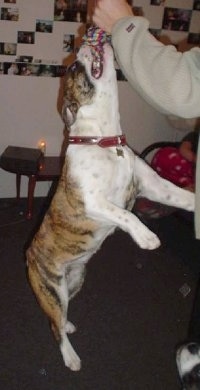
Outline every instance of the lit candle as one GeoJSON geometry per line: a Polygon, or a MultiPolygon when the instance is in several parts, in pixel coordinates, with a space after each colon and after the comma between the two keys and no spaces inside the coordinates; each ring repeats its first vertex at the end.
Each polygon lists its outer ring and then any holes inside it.
{"type": "Polygon", "coordinates": [[[43,154],[44,156],[46,152],[46,144],[45,139],[44,141],[43,139],[38,142],[38,147],[41,151],[43,154]]]}

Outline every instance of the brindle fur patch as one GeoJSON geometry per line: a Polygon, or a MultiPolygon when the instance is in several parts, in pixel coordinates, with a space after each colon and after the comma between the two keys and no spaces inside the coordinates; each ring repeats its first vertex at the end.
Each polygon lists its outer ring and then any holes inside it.
{"type": "Polygon", "coordinates": [[[67,167],[68,163],[66,162],[64,166],[61,178],[55,195],[40,227],[34,238],[32,245],[29,248],[27,252],[28,262],[30,258],[35,258],[35,260],[38,264],[42,262],[48,266],[49,271],[53,272],[56,262],[56,268],[62,267],[67,261],[70,261],[87,251],[91,243],[94,232],[97,228],[97,224],[85,215],[84,205],[80,190],[76,182],[69,176],[67,167]]]}
{"type": "Polygon", "coordinates": [[[86,217],[84,207],[83,201],[79,187],[69,174],[68,161],[66,160],[56,193],[40,227],[33,240],[31,245],[27,251],[27,256],[28,274],[31,285],[39,303],[51,321],[53,330],[57,339],[61,339],[59,333],[62,326],[63,316],[67,314],[67,308],[64,298],[61,298],[63,294],[62,290],[65,283],[65,277],[69,285],[69,298],[75,295],[80,289],[84,279],[84,264],[77,265],[77,276],[73,282],[70,278],[71,274],[76,271],[73,267],[73,260],[80,258],[92,248],[93,236],[98,226],[98,224],[86,217]]]}
{"type": "Polygon", "coordinates": [[[88,76],[83,65],[78,61],[76,61],[71,68],[69,68],[67,73],[64,79],[64,99],[68,102],[68,106],[73,112],[77,112],[78,108],[83,105],[90,104],[92,100],[95,95],[95,89],[88,76]]]}

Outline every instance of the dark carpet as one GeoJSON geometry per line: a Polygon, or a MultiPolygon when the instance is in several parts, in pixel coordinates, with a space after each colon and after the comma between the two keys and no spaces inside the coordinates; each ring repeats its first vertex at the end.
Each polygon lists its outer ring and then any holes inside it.
{"type": "Polygon", "coordinates": [[[181,389],[175,363],[175,346],[186,338],[194,294],[200,268],[199,259],[200,242],[194,239],[193,227],[191,222],[174,214],[163,218],[146,221],[147,225],[159,235],[163,245],[155,251],[140,250],[127,234],[118,230],[106,240],[99,251],[88,264],[86,280],[81,291],[70,304],[69,318],[78,328],[76,333],[69,337],[82,360],[82,370],[75,373],[65,368],[57,344],[52,335],[46,318],[37,303],[27,281],[24,254],[24,248],[30,239],[44,209],[46,200],[42,198],[36,198],[34,206],[34,218],[28,222],[24,216],[26,202],[22,199],[18,205],[12,200],[0,199],[0,267],[1,283],[0,306],[0,352],[1,356],[0,375],[0,389],[5,390],[174,390],[181,389]]]}

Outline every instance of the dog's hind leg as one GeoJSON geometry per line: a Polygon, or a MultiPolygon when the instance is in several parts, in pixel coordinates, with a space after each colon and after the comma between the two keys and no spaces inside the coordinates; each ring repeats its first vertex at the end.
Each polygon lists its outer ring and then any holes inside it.
{"type": "MultiPolygon", "coordinates": [[[[74,262],[69,265],[66,266],[65,272],[65,276],[67,280],[68,292],[69,296],[69,300],[73,298],[80,290],[83,284],[85,276],[86,271],[85,270],[85,264],[82,264],[74,262]]],[[[66,332],[69,333],[73,333],[76,331],[76,327],[69,321],[67,321],[66,326],[66,332]]]]}
{"type": "Polygon", "coordinates": [[[81,363],[79,358],[68,339],[66,332],[67,326],[67,314],[69,298],[67,280],[65,273],[56,277],[54,274],[54,278],[45,277],[45,272],[40,270],[35,262],[28,262],[28,274],[30,282],[37,298],[42,308],[48,317],[50,321],[52,329],[56,338],[59,343],[61,352],[65,365],[74,371],[78,371],[81,367],[81,363]]]}
{"type": "Polygon", "coordinates": [[[86,272],[85,268],[85,264],[73,262],[71,264],[66,266],[65,274],[67,281],[68,290],[69,294],[69,300],[73,298],[80,290],[83,284],[85,277],[86,272]]]}
{"type": "Polygon", "coordinates": [[[135,156],[134,175],[135,179],[138,184],[139,195],[160,203],[184,209],[190,211],[194,211],[195,202],[194,193],[183,189],[175,185],[169,181],[162,178],[145,162],[139,157],[135,156]]]}

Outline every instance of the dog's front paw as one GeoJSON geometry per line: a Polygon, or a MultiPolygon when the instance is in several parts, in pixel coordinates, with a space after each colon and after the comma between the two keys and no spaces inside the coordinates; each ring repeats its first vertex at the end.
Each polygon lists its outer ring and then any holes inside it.
{"type": "Polygon", "coordinates": [[[158,248],[160,245],[160,241],[156,234],[155,234],[151,231],[144,225],[142,223],[142,227],[136,231],[134,233],[134,238],[138,245],[143,249],[152,250],[158,248]]]}

